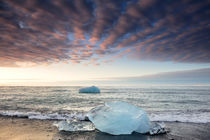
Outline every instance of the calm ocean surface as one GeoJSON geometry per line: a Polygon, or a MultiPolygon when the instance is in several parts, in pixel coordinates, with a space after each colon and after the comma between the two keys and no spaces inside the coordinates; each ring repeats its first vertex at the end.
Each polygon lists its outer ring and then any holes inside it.
{"type": "Polygon", "coordinates": [[[4,115],[20,117],[27,117],[31,119],[77,119],[83,119],[87,111],[96,106],[102,105],[106,102],[113,101],[125,101],[140,107],[147,111],[151,121],[177,121],[184,122],[205,123],[210,122],[210,87],[204,86],[199,86],[163,87],[115,87],[110,86],[102,87],[98,87],[102,90],[100,94],[86,94],[78,93],[78,91],[81,87],[77,86],[61,87],[28,87],[2,86],[0,89],[0,114],[4,115]]]}

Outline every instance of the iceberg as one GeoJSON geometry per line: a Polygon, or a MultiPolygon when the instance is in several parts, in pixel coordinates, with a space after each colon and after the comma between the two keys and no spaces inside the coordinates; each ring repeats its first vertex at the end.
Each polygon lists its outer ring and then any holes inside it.
{"type": "Polygon", "coordinates": [[[99,88],[95,86],[90,86],[92,87],[87,87],[79,89],[79,93],[100,93],[100,89],[99,88]]]}
{"type": "Polygon", "coordinates": [[[93,124],[91,122],[87,121],[78,121],[75,120],[71,121],[61,121],[57,123],[57,122],[52,125],[56,126],[59,130],[60,131],[72,131],[70,132],[79,131],[91,131],[95,130],[95,128],[93,124]]]}
{"type": "Polygon", "coordinates": [[[142,109],[136,106],[129,104],[125,102],[118,101],[116,102],[109,102],[104,104],[106,105],[96,107],[89,111],[87,115],[90,121],[94,124],[97,129],[103,132],[108,133],[114,135],[126,134],[130,134],[135,131],[135,132],[142,133],[148,133],[150,130],[150,122],[148,117],[145,111],[142,109]]]}

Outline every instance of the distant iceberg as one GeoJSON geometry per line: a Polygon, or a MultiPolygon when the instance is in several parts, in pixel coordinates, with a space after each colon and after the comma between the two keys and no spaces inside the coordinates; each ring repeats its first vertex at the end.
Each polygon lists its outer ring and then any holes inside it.
{"type": "Polygon", "coordinates": [[[133,105],[123,102],[117,101],[119,102],[109,102],[104,104],[106,105],[94,108],[87,113],[89,119],[95,126],[100,131],[115,135],[126,134],[130,134],[135,131],[135,132],[142,133],[148,133],[150,130],[150,122],[148,117],[145,111],[142,109],[133,105]]]}
{"type": "Polygon", "coordinates": [[[100,93],[100,89],[99,88],[95,86],[90,86],[92,87],[87,87],[79,89],[79,93],[100,93]]]}

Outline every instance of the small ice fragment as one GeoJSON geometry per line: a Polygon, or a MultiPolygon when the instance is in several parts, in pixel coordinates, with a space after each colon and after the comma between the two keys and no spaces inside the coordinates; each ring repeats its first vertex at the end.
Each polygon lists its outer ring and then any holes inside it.
{"type": "Polygon", "coordinates": [[[165,126],[165,124],[163,123],[158,123],[155,122],[151,123],[149,134],[151,135],[164,134],[166,133],[165,126]]]}
{"type": "Polygon", "coordinates": [[[99,88],[95,86],[90,86],[92,87],[87,87],[79,89],[79,93],[100,93],[100,89],[99,88]]]}
{"type": "Polygon", "coordinates": [[[109,102],[104,104],[106,105],[94,108],[88,112],[88,117],[91,122],[94,123],[95,127],[100,131],[115,135],[126,134],[130,134],[135,131],[135,132],[142,133],[148,133],[150,129],[150,122],[148,117],[145,111],[142,109],[136,106],[123,102],[117,101],[119,102],[109,102]]]}
{"type": "Polygon", "coordinates": [[[52,124],[55,126],[59,129],[59,131],[63,130],[64,131],[91,131],[95,130],[95,129],[94,125],[90,122],[86,121],[61,121],[57,123],[52,124]]]}

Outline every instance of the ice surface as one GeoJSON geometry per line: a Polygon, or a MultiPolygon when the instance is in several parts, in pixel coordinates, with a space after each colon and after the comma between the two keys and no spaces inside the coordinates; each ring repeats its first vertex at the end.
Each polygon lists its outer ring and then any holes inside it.
{"type": "Polygon", "coordinates": [[[100,93],[100,89],[99,88],[95,86],[90,86],[92,87],[87,87],[79,89],[79,93],[100,93]]]}
{"type": "Polygon", "coordinates": [[[54,123],[55,126],[58,127],[59,131],[63,130],[64,131],[91,131],[95,130],[95,128],[93,124],[91,122],[87,121],[61,121],[57,123],[54,123]]]}
{"type": "Polygon", "coordinates": [[[135,131],[139,133],[145,133],[149,132],[150,128],[150,122],[148,117],[145,111],[140,108],[130,104],[123,102],[117,101],[119,102],[109,102],[104,104],[106,105],[94,108],[87,113],[88,117],[91,122],[93,122],[96,128],[101,131],[104,132],[115,135],[126,134],[130,134],[135,131]]]}

